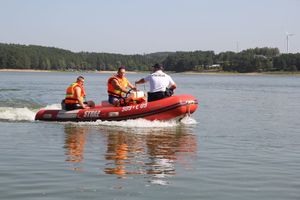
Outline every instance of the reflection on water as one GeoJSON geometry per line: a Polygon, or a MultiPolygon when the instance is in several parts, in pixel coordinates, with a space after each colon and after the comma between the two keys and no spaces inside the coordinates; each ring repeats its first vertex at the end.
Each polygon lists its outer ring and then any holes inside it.
{"type": "Polygon", "coordinates": [[[171,176],[176,174],[175,169],[175,161],[182,161],[182,153],[186,153],[188,152],[191,154],[185,154],[185,156],[191,156],[195,155],[197,145],[196,144],[196,140],[194,135],[187,134],[184,129],[176,129],[175,134],[174,132],[166,131],[161,134],[156,134],[147,135],[145,139],[146,139],[146,143],[148,151],[149,158],[149,162],[147,164],[147,174],[153,174],[151,182],[161,184],[167,184],[164,182],[164,178],[171,176]]]}
{"type": "Polygon", "coordinates": [[[141,172],[137,171],[131,171],[130,173],[129,166],[132,165],[139,166],[137,165],[142,164],[144,163],[133,163],[133,159],[134,159],[136,153],[143,153],[144,151],[141,144],[142,141],[139,140],[139,138],[135,138],[134,135],[130,134],[127,135],[126,132],[122,131],[114,131],[108,130],[107,134],[106,134],[108,139],[107,142],[107,150],[105,154],[105,157],[108,162],[107,165],[108,167],[105,168],[105,172],[108,174],[113,174],[120,175],[120,178],[121,177],[126,174],[138,174],[141,172]]]}
{"type": "Polygon", "coordinates": [[[86,141],[87,127],[66,126],[65,126],[64,128],[65,134],[65,143],[64,148],[67,150],[65,154],[67,155],[66,161],[69,162],[81,162],[83,159],[84,148],[86,141]]]}
{"type": "MultiPolygon", "coordinates": [[[[90,134],[94,137],[101,137],[102,142],[106,142],[105,147],[102,148],[100,154],[106,162],[102,170],[106,174],[110,174],[115,175],[119,178],[126,178],[131,175],[141,174],[148,177],[149,181],[154,184],[168,184],[167,178],[176,175],[176,165],[178,164],[183,167],[191,168],[189,165],[196,155],[197,147],[197,143],[196,136],[186,127],[179,126],[170,128],[166,128],[148,129],[144,127],[140,132],[138,128],[133,129],[129,129],[109,127],[93,127],[83,126],[65,125],[65,136],[66,162],[72,162],[76,163],[84,161],[84,149],[91,145],[101,145],[96,143],[86,142],[90,134]]],[[[99,157],[99,152],[93,152],[93,157],[99,157]]],[[[92,162],[96,160],[90,161],[85,159],[85,163],[92,162]]],[[[102,163],[98,163],[100,166],[102,163]]]]}

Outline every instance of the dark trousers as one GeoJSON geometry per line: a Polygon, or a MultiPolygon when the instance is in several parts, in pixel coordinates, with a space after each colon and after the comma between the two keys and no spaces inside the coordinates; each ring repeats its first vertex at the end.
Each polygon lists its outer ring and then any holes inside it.
{"type": "Polygon", "coordinates": [[[150,93],[152,92],[148,92],[148,102],[154,101],[168,97],[172,96],[174,93],[173,89],[166,88],[166,91],[165,92],[161,91],[157,92],[150,93]]]}
{"type": "Polygon", "coordinates": [[[164,92],[160,91],[162,92],[152,92],[154,93],[148,92],[148,102],[159,100],[168,97],[164,94],[166,93],[164,92]]]}
{"type": "Polygon", "coordinates": [[[65,110],[70,111],[68,110],[82,109],[82,105],[81,107],[80,104],[65,104],[65,110]]]}
{"type": "MultiPolygon", "coordinates": [[[[62,100],[61,105],[63,110],[67,110],[68,111],[78,109],[82,109],[82,105],[81,107],[80,104],[67,104],[63,101],[65,100],[62,100]]],[[[95,107],[95,103],[92,101],[86,101],[88,102],[84,102],[84,104],[90,107],[95,107]]]]}

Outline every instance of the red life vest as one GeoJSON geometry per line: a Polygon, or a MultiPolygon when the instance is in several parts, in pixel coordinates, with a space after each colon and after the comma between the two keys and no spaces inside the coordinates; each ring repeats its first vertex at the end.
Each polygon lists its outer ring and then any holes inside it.
{"type": "Polygon", "coordinates": [[[79,103],[78,98],[75,93],[75,89],[76,87],[80,87],[81,91],[80,97],[78,97],[82,99],[82,102],[86,94],[85,93],[84,87],[80,85],[76,82],[74,83],[72,83],[66,90],[66,94],[65,103],[68,104],[74,104],[79,103]]]}

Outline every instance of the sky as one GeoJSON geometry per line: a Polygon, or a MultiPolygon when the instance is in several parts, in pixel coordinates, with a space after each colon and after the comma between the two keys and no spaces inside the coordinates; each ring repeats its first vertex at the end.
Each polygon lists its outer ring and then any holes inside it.
{"type": "Polygon", "coordinates": [[[279,48],[281,53],[286,53],[288,48],[290,53],[300,53],[300,0],[0,0],[0,43],[10,43],[28,45],[37,45],[61,48],[75,52],[99,52],[129,54],[143,54],[167,51],[193,51],[200,50],[205,51],[209,50],[218,53],[228,51],[238,52],[249,48],[264,47],[279,48]],[[288,36],[289,45],[287,49],[287,33],[292,34],[288,36]]]}

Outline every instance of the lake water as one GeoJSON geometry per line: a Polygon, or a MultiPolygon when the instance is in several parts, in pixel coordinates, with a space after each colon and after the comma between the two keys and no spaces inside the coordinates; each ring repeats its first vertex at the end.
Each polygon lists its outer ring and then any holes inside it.
{"type": "MultiPolygon", "coordinates": [[[[66,88],[80,74],[72,73],[48,73],[38,72],[34,73],[0,72],[0,199],[6,200],[61,199],[147,199],[182,200],[201,199],[224,200],[251,200],[255,199],[276,200],[300,199],[300,76],[194,75],[171,74],[178,86],[177,94],[187,93],[196,96],[199,102],[199,109],[183,123],[171,122],[150,122],[143,120],[133,120],[121,122],[61,123],[51,122],[34,122],[35,112],[43,107],[58,108],[66,88]]],[[[88,98],[98,102],[106,99],[106,80],[110,74],[85,73],[88,98]]],[[[146,74],[127,74],[128,79],[133,82],[146,74]]]]}

